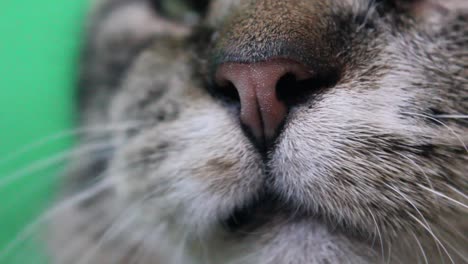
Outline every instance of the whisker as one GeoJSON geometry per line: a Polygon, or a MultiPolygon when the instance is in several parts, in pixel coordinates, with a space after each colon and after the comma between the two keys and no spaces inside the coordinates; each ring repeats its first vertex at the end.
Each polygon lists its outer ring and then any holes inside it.
{"type": "Polygon", "coordinates": [[[22,178],[32,173],[48,168],[57,164],[73,156],[80,156],[85,155],[92,152],[111,147],[115,147],[115,143],[100,143],[98,144],[86,145],[82,147],[58,153],[46,159],[42,159],[33,163],[26,167],[16,171],[11,174],[5,176],[0,179],[0,189],[4,188],[5,186],[22,178]]]}
{"type": "Polygon", "coordinates": [[[442,193],[432,189],[430,189],[422,185],[417,184],[419,185],[418,186],[440,197],[444,198],[449,201],[453,202],[453,203],[461,206],[466,209],[468,209],[468,206],[442,193]]]}
{"type": "Polygon", "coordinates": [[[380,241],[381,249],[382,258],[385,259],[385,253],[383,240],[381,232],[375,217],[373,213],[370,210],[369,212],[372,217],[373,221],[374,221],[377,233],[378,236],[380,241]]]}
{"type": "MultiPolygon", "coordinates": [[[[430,226],[423,214],[421,212],[411,200],[403,193],[395,187],[391,186],[392,185],[385,184],[387,187],[391,189],[398,194],[412,206],[421,217],[425,224],[425,226],[423,223],[423,226],[431,235],[435,240],[442,248],[452,262],[454,264],[454,263],[450,255],[445,247],[435,235],[430,227],[430,226]]],[[[410,212],[406,212],[412,217],[415,218],[410,212]]],[[[418,222],[422,223],[421,220],[417,219],[418,222]]]]}
{"type": "Polygon", "coordinates": [[[468,119],[468,115],[434,115],[435,118],[448,119],[468,119]]]}
{"type": "Polygon", "coordinates": [[[196,240],[197,240],[199,245],[200,245],[202,256],[203,263],[208,264],[212,264],[211,260],[209,258],[209,254],[206,252],[209,252],[209,249],[207,248],[203,238],[198,234],[196,234],[196,240]]]}
{"type": "MultiPolygon", "coordinates": [[[[98,184],[103,179],[110,182],[111,183],[113,183],[113,178],[107,178],[107,179],[104,177],[108,176],[113,173],[122,171],[122,169],[131,168],[138,168],[139,163],[145,161],[145,158],[141,158],[133,161],[129,163],[122,166],[114,167],[103,172],[99,175],[98,175],[94,181],[94,184],[98,184]],[[138,165],[137,166],[134,166],[134,165],[138,165]]],[[[69,255],[73,255],[72,251],[74,247],[74,243],[70,245],[66,245],[72,250],[68,250],[72,253],[69,255]]],[[[112,185],[108,186],[112,188],[112,185]]]]}
{"type": "MultiPolygon", "coordinates": [[[[405,155],[401,154],[398,154],[401,156],[406,159],[410,162],[417,168],[418,168],[426,179],[427,182],[431,189],[434,189],[432,182],[429,177],[426,173],[421,166],[419,166],[416,162],[405,155]]],[[[436,200],[437,200],[437,196],[435,195],[436,200]]]]}
{"type": "Polygon", "coordinates": [[[62,211],[94,196],[105,190],[111,186],[109,181],[102,181],[97,185],[90,189],[80,193],[60,203],[52,209],[38,218],[38,219],[33,222],[25,227],[15,239],[6,245],[4,249],[0,251],[0,260],[4,259],[12,250],[18,246],[34,233],[38,226],[47,221],[62,211]]]}
{"type": "Polygon", "coordinates": [[[183,263],[185,262],[184,259],[186,249],[187,245],[186,247],[188,236],[187,234],[183,236],[181,240],[182,241],[179,246],[179,248],[176,252],[175,263],[183,263]]]}
{"type": "Polygon", "coordinates": [[[151,242],[153,238],[155,233],[157,233],[156,229],[151,230],[153,231],[147,232],[148,233],[144,236],[143,236],[138,246],[138,247],[133,256],[129,261],[129,264],[137,264],[142,262],[147,244],[151,244],[148,242],[151,242]]]}
{"type": "MultiPolygon", "coordinates": [[[[14,196],[14,200],[8,203],[6,203],[0,207],[0,215],[8,214],[14,210],[18,208],[18,205],[24,204],[24,201],[31,201],[37,197],[42,197],[44,193],[44,190],[50,190],[53,185],[53,181],[45,181],[43,182],[35,183],[34,185],[30,185],[22,186],[19,190],[15,190],[14,196]]],[[[44,202],[48,202],[47,198],[44,198],[44,202]]]]}
{"type": "Polygon", "coordinates": [[[377,3],[374,1],[372,1],[370,5],[366,8],[367,10],[363,20],[361,24],[356,30],[356,32],[359,32],[365,27],[369,20],[371,15],[375,13],[379,5],[379,3],[377,3]]]}
{"type": "Polygon", "coordinates": [[[457,232],[459,230],[454,228],[453,223],[449,222],[446,218],[440,218],[439,221],[444,223],[447,229],[446,228],[447,233],[450,233],[451,235],[451,237],[456,236],[457,236],[467,243],[468,243],[468,234],[462,233],[457,232]],[[454,230],[455,232],[453,232],[454,230]],[[451,228],[453,229],[450,229],[451,228]]]}
{"type": "Polygon", "coordinates": [[[425,264],[429,264],[425,251],[417,236],[416,236],[414,232],[411,232],[411,233],[416,241],[416,242],[418,245],[420,249],[425,262],[425,264]]]}
{"type": "Polygon", "coordinates": [[[460,252],[459,251],[457,248],[450,243],[446,241],[445,242],[452,250],[454,252],[460,257],[463,259],[464,263],[468,263],[468,256],[467,256],[460,252]]]}
{"type": "Polygon", "coordinates": [[[90,251],[84,255],[82,259],[77,262],[77,264],[82,264],[89,263],[92,257],[96,255],[101,247],[107,242],[114,238],[126,229],[129,225],[133,223],[137,215],[135,213],[140,205],[148,199],[154,195],[154,192],[150,192],[131,204],[128,208],[125,209],[117,215],[115,219],[101,236],[101,237],[96,243],[90,251]],[[127,217],[130,215],[132,217],[127,217]]]}
{"type": "Polygon", "coordinates": [[[98,241],[93,246],[77,263],[78,264],[90,263],[90,260],[97,254],[99,249],[108,241],[112,238],[118,235],[130,225],[133,221],[135,216],[133,213],[137,205],[136,202],[134,205],[124,210],[117,216],[115,221],[109,226],[98,241]],[[133,217],[122,217],[128,215],[133,217]]]}
{"type": "MultiPolygon", "coordinates": [[[[17,192],[19,194],[15,194],[15,201],[29,201],[32,199],[30,198],[24,198],[29,196],[27,196],[27,195],[35,197],[34,195],[40,194],[42,189],[43,190],[47,188],[47,187],[51,187],[55,182],[55,178],[54,180],[46,181],[43,183],[35,184],[31,186],[27,185],[26,187],[22,188],[17,192]]],[[[7,212],[16,206],[17,205],[13,203],[9,203],[9,205],[5,207],[0,208],[0,215],[2,215],[2,213],[7,212]]],[[[102,179],[105,175],[104,174],[106,173],[102,173],[102,175],[99,175],[94,179],[89,182],[90,185],[98,184],[102,179]]],[[[67,170],[66,175],[73,173],[81,168],[79,167],[73,167],[69,170],[67,170]]]]}
{"type": "Polygon", "coordinates": [[[463,197],[464,198],[468,200],[468,195],[465,194],[456,188],[450,185],[447,185],[448,187],[456,193],[463,197]]]}
{"type": "Polygon", "coordinates": [[[402,112],[409,115],[414,115],[430,119],[431,120],[440,124],[446,128],[457,138],[464,148],[466,152],[468,152],[468,148],[460,136],[450,127],[444,123],[439,120],[435,118],[424,114],[412,113],[406,112],[402,112]]]}
{"type": "Polygon", "coordinates": [[[420,220],[415,216],[408,212],[409,216],[411,217],[425,229],[433,238],[436,242],[436,243],[440,245],[446,254],[449,258],[452,264],[456,264],[455,263],[448,251],[442,243],[433,232],[430,227],[427,226],[420,220]]]}
{"type": "Polygon", "coordinates": [[[388,258],[386,262],[388,264],[389,264],[392,258],[392,244],[390,243],[388,243],[388,258]]]}
{"type": "Polygon", "coordinates": [[[57,140],[63,139],[69,137],[75,136],[86,133],[101,132],[114,132],[130,130],[139,126],[142,122],[129,122],[127,123],[116,124],[112,124],[101,126],[93,126],[64,131],[44,138],[38,141],[19,149],[8,155],[4,157],[0,160],[0,167],[19,157],[24,154],[44,146],[57,140]]]}
{"type": "Polygon", "coordinates": [[[58,214],[62,211],[74,206],[79,203],[86,200],[91,198],[112,187],[112,178],[104,178],[105,175],[110,173],[114,171],[119,171],[123,168],[119,168],[121,167],[126,168],[134,165],[140,162],[145,160],[145,158],[141,158],[143,159],[138,159],[118,168],[115,167],[104,172],[97,176],[93,186],[88,189],[81,191],[77,194],[67,198],[62,202],[59,203],[40,216],[39,215],[38,219],[31,223],[21,230],[18,236],[12,241],[7,245],[6,245],[4,249],[0,249],[0,262],[7,257],[9,253],[23,242],[33,235],[40,225],[48,221],[58,214]]]}
{"type": "Polygon", "coordinates": [[[58,262],[59,263],[64,263],[64,260],[68,260],[73,258],[76,254],[81,254],[81,251],[78,251],[77,248],[80,249],[80,244],[83,242],[79,240],[73,240],[71,241],[65,245],[64,244],[64,249],[60,252],[60,256],[58,262]]]}

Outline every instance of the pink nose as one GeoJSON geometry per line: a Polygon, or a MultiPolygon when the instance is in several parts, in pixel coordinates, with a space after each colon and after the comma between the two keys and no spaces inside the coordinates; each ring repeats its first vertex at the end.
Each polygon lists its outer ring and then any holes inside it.
{"type": "Polygon", "coordinates": [[[297,81],[308,80],[313,74],[311,70],[300,63],[289,59],[274,59],[255,63],[238,63],[230,62],[220,65],[216,72],[216,81],[221,88],[233,84],[239,95],[241,106],[240,118],[242,123],[249,128],[254,137],[261,142],[268,142],[275,138],[281,125],[286,117],[288,110],[286,104],[278,96],[277,85],[284,76],[292,77],[297,81]]]}

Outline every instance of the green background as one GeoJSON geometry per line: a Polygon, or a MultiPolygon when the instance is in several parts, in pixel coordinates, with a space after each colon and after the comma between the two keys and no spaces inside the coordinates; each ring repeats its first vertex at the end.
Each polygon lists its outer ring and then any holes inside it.
{"type": "Polygon", "coordinates": [[[64,162],[58,163],[48,167],[31,166],[69,148],[73,142],[72,136],[51,141],[12,158],[17,151],[47,137],[72,128],[74,116],[73,110],[75,77],[84,15],[86,8],[86,0],[28,0],[0,0],[0,264],[47,263],[38,253],[37,244],[31,243],[37,232],[28,235],[26,240],[6,254],[5,249],[21,234],[24,227],[35,219],[52,196],[58,173],[64,162]],[[29,173],[24,173],[25,168],[31,168],[29,173]],[[13,182],[5,179],[14,177],[13,182]]]}

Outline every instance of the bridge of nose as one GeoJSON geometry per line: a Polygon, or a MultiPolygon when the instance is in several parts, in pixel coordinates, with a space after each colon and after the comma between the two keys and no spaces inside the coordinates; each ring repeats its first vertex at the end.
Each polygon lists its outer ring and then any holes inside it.
{"type": "Polygon", "coordinates": [[[303,57],[319,58],[330,54],[330,42],[328,38],[334,34],[329,30],[332,25],[329,20],[333,9],[330,1],[320,0],[250,0],[242,2],[235,8],[236,12],[229,16],[219,30],[219,35],[215,47],[216,56],[220,61],[216,63],[221,63],[229,61],[241,61],[246,62],[263,61],[273,57],[285,57],[304,62],[303,57]]]}
{"type": "MultiPolygon", "coordinates": [[[[270,142],[278,133],[278,129],[286,117],[288,110],[284,102],[278,96],[276,87],[281,78],[290,73],[298,81],[312,77],[312,69],[316,72],[336,67],[331,63],[338,63],[336,58],[339,53],[336,49],[343,47],[341,40],[343,36],[336,33],[330,20],[334,1],[316,0],[245,0],[238,3],[237,10],[220,27],[214,45],[212,67],[217,82],[227,81],[233,84],[238,92],[241,103],[240,119],[250,130],[255,137],[263,142],[270,142]]],[[[280,92],[288,92],[287,86],[280,92]]]]}

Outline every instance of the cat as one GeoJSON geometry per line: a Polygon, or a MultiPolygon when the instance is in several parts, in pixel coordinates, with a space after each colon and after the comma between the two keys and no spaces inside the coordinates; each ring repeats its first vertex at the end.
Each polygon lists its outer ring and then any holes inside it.
{"type": "Polygon", "coordinates": [[[82,154],[73,162],[63,188],[71,203],[57,210],[49,226],[53,263],[136,264],[202,264],[425,263],[468,263],[467,179],[468,159],[468,1],[399,0],[102,0],[96,2],[90,15],[78,89],[80,125],[84,128],[77,151],[82,154]]]}

